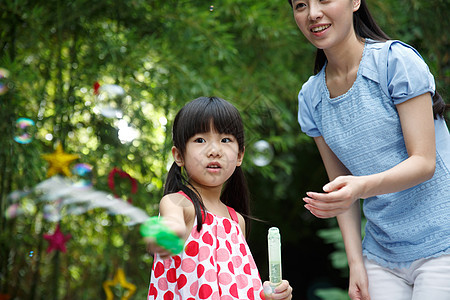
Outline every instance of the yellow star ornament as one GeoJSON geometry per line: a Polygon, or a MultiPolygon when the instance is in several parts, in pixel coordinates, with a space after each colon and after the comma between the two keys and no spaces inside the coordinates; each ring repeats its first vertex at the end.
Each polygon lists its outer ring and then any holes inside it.
{"type": "Polygon", "coordinates": [[[108,300],[112,300],[114,299],[114,295],[110,287],[113,286],[117,285],[118,282],[122,288],[123,287],[129,291],[122,296],[121,300],[127,300],[134,294],[136,290],[136,286],[133,284],[126,281],[125,274],[122,268],[118,268],[118,269],[113,279],[114,280],[108,280],[104,282],[103,283],[103,288],[107,297],[105,298],[108,300]]]}
{"type": "Polygon", "coordinates": [[[50,166],[47,172],[47,177],[51,177],[54,175],[59,173],[68,177],[72,176],[69,168],[69,164],[74,160],[78,159],[80,157],[77,155],[69,154],[64,152],[61,144],[58,142],[55,152],[50,154],[41,154],[42,158],[49,162],[50,166]]]}

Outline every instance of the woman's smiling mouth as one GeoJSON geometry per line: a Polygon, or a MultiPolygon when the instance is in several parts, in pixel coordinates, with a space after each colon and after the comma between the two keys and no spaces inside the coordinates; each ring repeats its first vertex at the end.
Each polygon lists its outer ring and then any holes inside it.
{"type": "Polygon", "coordinates": [[[326,25],[317,26],[315,27],[310,29],[310,31],[314,33],[318,33],[323,31],[327,29],[332,25],[328,24],[326,25]]]}

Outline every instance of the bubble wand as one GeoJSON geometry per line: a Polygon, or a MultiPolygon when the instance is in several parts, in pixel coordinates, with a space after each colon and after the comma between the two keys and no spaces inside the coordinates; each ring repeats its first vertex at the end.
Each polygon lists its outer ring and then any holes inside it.
{"type": "Polygon", "coordinates": [[[143,237],[149,237],[155,239],[156,243],[167,250],[174,254],[178,254],[183,250],[184,244],[184,240],[178,236],[165,225],[161,221],[158,217],[151,217],[144,222],[140,227],[140,232],[143,237]]]}
{"type": "Polygon", "coordinates": [[[281,261],[281,241],[279,229],[276,227],[271,227],[268,232],[268,239],[269,273],[269,279],[271,288],[273,293],[276,287],[280,284],[282,280],[281,261]]]}

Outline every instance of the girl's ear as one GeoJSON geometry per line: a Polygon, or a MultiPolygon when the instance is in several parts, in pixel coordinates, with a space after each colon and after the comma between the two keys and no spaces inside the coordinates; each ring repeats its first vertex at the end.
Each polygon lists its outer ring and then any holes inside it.
{"type": "Polygon", "coordinates": [[[241,166],[244,156],[245,152],[245,146],[242,152],[238,152],[237,162],[237,166],[241,166]]]}
{"type": "Polygon", "coordinates": [[[172,148],[172,153],[175,163],[180,167],[184,166],[184,163],[182,155],[180,151],[174,145],[172,148]]]}
{"type": "Polygon", "coordinates": [[[353,12],[355,12],[359,9],[361,4],[361,0],[353,0],[353,12]]]}

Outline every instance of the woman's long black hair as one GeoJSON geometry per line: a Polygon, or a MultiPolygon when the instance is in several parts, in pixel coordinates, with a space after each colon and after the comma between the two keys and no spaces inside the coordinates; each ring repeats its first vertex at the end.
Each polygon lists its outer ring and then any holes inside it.
{"type": "MultiPolygon", "coordinates": [[[[358,10],[353,13],[353,26],[356,34],[358,38],[364,39],[368,38],[373,40],[380,41],[386,41],[391,38],[379,27],[374,19],[371,14],[367,5],[366,0],[360,0],[360,6],[358,10]]],[[[446,107],[445,103],[440,95],[436,89],[433,98],[433,112],[435,120],[438,116],[443,117],[446,107]]],[[[317,49],[314,68],[314,74],[319,73],[325,64],[327,60],[325,53],[322,49],[317,49]]],[[[289,3],[292,7],[292,0],[288,0],[289,3]]]]}
{"type": "MultiPolygon", "coordinates": [[[[200,97],[188,103],[179,111],[174,120],[172,132],[173,140],[173,144],[180,152],[183,157],[186,149],[186,142],[195,134],[208,132],[211,128],[222,134],[230,134],[234,136],[238,143],[240,152],[244,153],[244,129],[241,117],[238,110],[230,103],[223,99],[215,97],[200,97]]],[[[246,234],[248,234],[250,229],[249,219],[250,217],[250,198],[247,184],[242,170],[238,165],[232,175],[225,184],[221,194],[221,201],[228,206],[232,207],[244,217],[246,226],[246,234]]],[[[194,205],[197,221],[197,230],[200,231],[204,220],[202,212],[207,212],[200,195],[196,190],[189,182],[188,175],[174,162],[169,171],[165,184],[164,195],[181,191],[191,198],[194,205]]]]}

